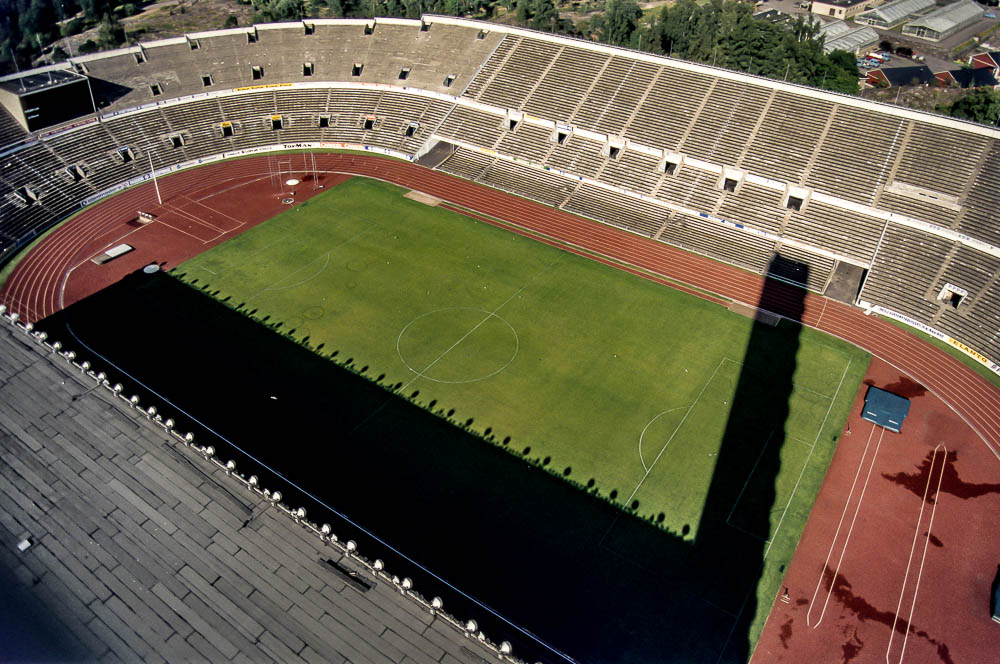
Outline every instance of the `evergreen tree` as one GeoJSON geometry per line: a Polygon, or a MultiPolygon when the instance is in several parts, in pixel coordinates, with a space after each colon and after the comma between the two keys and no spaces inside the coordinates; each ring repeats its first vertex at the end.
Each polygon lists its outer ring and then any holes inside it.
{"type": "Polygon", "coordinates": [[[1000,92],[986,87],[978,88],[955,101],[946,111],[952,116],[985,124],[997,125],[1000,121],[1000,92]]]}
{"type": "Polygon", "coordinates": [[[602,42],[609,44],[621,46],[630,44],[639,24],[639,20],[642,16],[642,10],[634,0],[607,0],[605,8],[604,18],[599,37],[602,42]]]}

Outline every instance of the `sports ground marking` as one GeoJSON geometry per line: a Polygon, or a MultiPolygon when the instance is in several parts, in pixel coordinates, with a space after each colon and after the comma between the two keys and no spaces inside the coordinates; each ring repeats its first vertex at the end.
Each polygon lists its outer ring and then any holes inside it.
{"type": "Polygon", "coordinates": [[[808,388],[797,386],[793,383],[794,390],[802,390],[829,400],[828,410],[822,422],[812,443],[793,437],[787,437],[787,440],[792,440],[809,448],[809,452],[804,461],[796,482],[790,494],[773,534],[769,539],[750,532],[730,522],[731,517],[735,510],[770,440],[773,431],[769,436],[746,480],[744,486],[736,500],[730,513],[726,520],[726,524],[750,536],[765,542],[767,546],[763,558],[766,559],[772,544],[777,536],[784,518],[789,508],[805,470],[808,466],[812,454],[825,426],[827,420],[838,395],[852,360],[847,355],[842,356],[848,361],[833,397],[808,388]]]}
{"type": "Polygon", "coordinates": [[[805,460],[780,517],[773,534],[769,540],[762,559],[766,560],[772,545],[775,540],[792,501],[794,498],[804,472],[810,461],[813,453],[828,420],[853,360],[849,358],[834,394],[830,401],[827,411],[819,427],[811,448],[805,460]]]}
{"type": "Polygon", "coordinates": [[[513,353],[506,363],[495,370],[482,376],[464,380],[446,380],[435,378],[425,373],[429,368],[424,370],[424,378],[431,381],[446,384],[463,384],[477,382],[493,377],[507,368],[516,358],[520,347],[519,336],[515,328],[504,318],[493,312],[471,307],[446,307],[427,312],[416,317],[404,326],[397,337],[396,344],[397,355],[404,366],[413,373],[421,373],[416,369],[412,367],[403,356],[400,346],[401,340],[407,330],[415,323],[438,312],[465,310],[486,314],[485,318],[471,330],[462,337],[455,345],[460,343],[490,318],[495,318],[507,325],[514,336],[515,342],[515,348],[513,353]]]}
{"type": "MultiPolygon", "coordinates": [[[[853,360],[848,357],[848,361],[834,395],[831,399],[827,412],[820,426],[811,449],[804,463],[777,525],[771,538],[768,542],[760,564],[762,570],[773,543],[776,539],[784,518],[793,499],[805,470],[811,458],[812,453],[820,437],[845,380],[853,360]]],[[[747,602],[758,586],[752,585],[748,590],[746,594],[728,635],[720,651],[716,664],[720,662],[733,635],[740,618],[746,608],[747,602]]]]}
{"type": "MultiPolygon", "coordinates": [[[[669,409],[660,413],[652,418],[646,425],[640,435],[638,443],[638,453],[640,461],[645,471],[649,470],[645,463],[642,454],[642,444],[644,436],[651,425],[661,417],[669,413],[691,407],[680,406],[675,408],[669,409]]],[[[671,439],[675,433],[676,435],[677,428],[675,428],[674,433],[671,435],[671,439]]]]}
{"type": "Polygon", "coordinates": [[[331,258],[332,250],[318,256],[309,262],[297,269],[285,275],[280,279],[272,283],[264,288],[253,293],[246,299],[249,301],[267,292],[273,292],[295,288],[311,281],[323,273],[329,265],[331,258]],[[317,270],[307,277],[288,285],[278,286],[274,285],[299,273],[308,268],[323,258],[323,264],[317,270]]]}
{"type": "Polygon", "coordinates": [[[645,473],[624,503],[628,505],[642,486],[657,463],[678,432],[713,380],[724,362],[728,361],[733,362],[728,358],[723,357],[704,385],[693,403],[687,407],[687,411],[657,455],[650,466],[646,468],[645,473]]]}
{"type": "Polygon", "coordinates": [[[164,211],[180,217],[185,218],[197,224],[216,232],[220,236],[228,233],[235,229],[228,230],[217,226],[199,216],[193,212],[179,207],[175,207],[167,203],[163,204],[164,211]]]}
{"type": "Polygon", "coordinates": [[[864,450],[860,460],[848,495],[824,564],[820,572],[807,614],[806,619],[807,624],[814,629],[818,628],[824,617],[832,592],[849,544],[863,500],[865,491],[871,476],[884,434],[885,429],[881,429],[875,449],[870,459],[867,473],[859,495],[852,519],[838,559],[837,566],[830,581],[830,585],[823,603],[822,610],[816,622],[812,623],[812,612],[824,578],[829,568],[829,564],[838,540],[842,527],[862,470],[877,426],[873,424],[864,450]]]}
{"type": "Polygon", "coordinates": [[[886,652],[886,664],[891,664],[890,657],[895,631],[906,590],[906,586],[916,547],[918,538],[921,532],[921,525],[929,491],[933,478],[933,470],[940,449],[944,451],[934,496],[934,502],[926,531],[924,545],[908,616],[906,620],[905,634],[897,662],[902,662],[908,638],[911,630],[913,613],[915,609],[918,592],[926,557],[932,529],[940,494],[940,487],[942,483],[947,460],[947,446],[942,442],[937,445],[933,452],[928,478],[917,519],[914,535],[901,589],[900,596],[890,634],[886,652]]]}
{"type": "Polygon", "coordinates": [[[552,264],[545,266],[530,278],[504,301],[491,311],[485,313],[488,314],[455,342],[445,350],[426,367],[421,371],[417,372],[407,383],[400,388],[400,392],[404,391],[414,382],[420,378],[425,377],[427,372],[480,327],[500,310],[518,296],[532,283],[540,276],[553,268],[561,261],[563,254],[560,253],[552,264]]]}
{"type": "MultiPolygon", "coordinates": [[[[532,276],[506,299],[491,311],[478,323],[453,344],[446,349],[421,371],[416,373],[396,391],[403,394],[414,382],[423,377],[432,368],[478,328],[519,295],[540,276],[553,268],[561,262],[563,254],[560,253],[554,262],[542,268],[532,276]]],[[[392,399],[391,394],[384,402],[374,409],[352,429],[352,433],[363,426],[380,412],[392,399]]]]}
{"type": "MultiPolygon", "coordinates": [[[[231,220],[237,224],[236,228],[228,230],[219,228],[224,232],[233,232],[246,224],[242,221],[226,213],[216,209],[202,202],[191,198],[185,194],[181,194],[181,197],[192,203],[220,216],[231,220]]],[[[207,224],[209,222],[203,222],[207,224]]]]}
{"type": "MultiPolygon", "coordinates": [[[[327,267],[334,251],[352,242],[356,239],[374,228],[378,227],[376,223],[366,221],[367,227],[355,233],[355,234],[330,248],[325,254],[321,254],[311,261],[288,273],[247,297],[247,302],[266,292],[284,290],[300,286],[321,274],[327,267]],[[276,286],[278,284],[307,268],[313,263],[323,257],[327,258],[323,268],[308,278],[287,286],[276,286]]],[[[281,243],[279,239],[254,252],[266,249],[272,249],[281,243]]]]}

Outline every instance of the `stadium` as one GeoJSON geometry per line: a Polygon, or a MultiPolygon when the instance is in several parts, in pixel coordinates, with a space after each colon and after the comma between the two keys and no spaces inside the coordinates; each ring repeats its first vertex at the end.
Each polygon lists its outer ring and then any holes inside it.
{"type": "Polygon", "coordinates": [[[215,659],[374,661],[626,661],[983,660],[1000,642],[989,612],[1000,548],[990,535],[998,504],[1000,272],[1000,133],[996,129],[687,62],[489,23],[426,15],[420,19],[321,19],[203,32],[94,55],[0,79],[0,244],[5,355],[3,567],[44,629],[57,630],[83,659],[215,659]],[[266,450],[289,424],[320,414],[345,436],[339,449],[266,450]],[[900,433],[887,433],[861,416],[867,387],[881,387],[913,403],[900,433]],[[319,360],[341,372],[328,386],[360,401],[319,401],[308,384],[319,360]],[[414,510],[397,524],[370,494],[385,491],[414,510]],[[426,455],[378,445],[406,436],[426,455]],[[449,462],[425,463],[439,440],[449,462]],[[501,479],[521,497],[490,496],[501,479]]]}

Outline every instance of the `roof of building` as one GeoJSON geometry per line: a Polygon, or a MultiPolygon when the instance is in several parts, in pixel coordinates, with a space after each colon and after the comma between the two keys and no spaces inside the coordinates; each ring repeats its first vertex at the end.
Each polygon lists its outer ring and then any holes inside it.
{"type": "Polygon", "coordinates": [[[878,18],[890,25],[900,22],[910,16],[935,5],[935,0],[896,0],[891,2],[864,12],[858,16],[858,20],[862,20],[866,17],[871,16],[878,18]]]}
{"type": "Polygon", "coordinates": [[[871,0],[814,0],[813,3],[815,5],[819,4],[829,6],[845,7],[843,8],[852,7],[871,0]]]}
{"type": "Polygon", "coordinates": [[[964,68],[953,70],[948,72],[962,88],[989,86],[997,86],[998,82],[992,69],[983,67],[985,68],[964,68]]]}
{"type": "Polygon", "coordinates": [[[830,38],[827,34],[827,38],[824,42],[824,52],[828,53],[837,50],[842,50],[850,52],[855,52],[864,47],[877,43],[879,39],[879,34],[871,27],[864,26],[852,29],[830,38]]]}
{"type": "Polygon", "coordinates": [[[881,75],[884,80],[888,82],[890,86],[900,86],[918,84],[929,84],[933,83],[937,80],[929,67],[925,65],[916,65],[918,66],[895,67],[877,69],[870,72],[870,75],[881,75]]]}
{"type": "Polygon", "coordinates": [[[907,22],[906,26],[921,26],[938,33],[945,33],[968,21],[981,15],[984,10],[973,0],[959,0],[954,3],[935,10],[922,17],[907,22]]]}
{"type": "Polygon", "coordinates": [[[981,57],[985,56],[990,58],[995,65],[1000,65],[1000,51],[990,51],[986,52],[976,53],[970,56],[970,62],[972,62],[974,58],[981,57]]]}
{"type": "Polygon", "coordinates": [[[0,449],[8,469],[0,496],[0,578],[9,612],[0,611],[0,633],[18,635],[5,641],[5,655],[19,661],[380,661],[463,662],[469,664],[497,661],[497,653],[475,638],[466,638],[451,618],[428,607],[351,556],[347,555],[226,474],[225,468],[203,458],[106,389],[94,389],[96,380],[4,320],[0,322],[0,449]],[[323,563],[329,558],[343,567],[323,563]]]}
{"type": "Polygon", "coordinates": [[[22,75],[7,76],[0,80],[0,88],[19,95],[31,94],[49,88],[53,88],[80,80],[85,80],[85,77],[69,70],[54,70],[50,69],[41,73],[34,73],[22,75]]]}
{"type": "Polygon", "coordinates": [[[823,24],[820,28],[820,34],[824,35],[829,40],[856,29],[856,27],[841,20],[838,20],[823,24]]]}

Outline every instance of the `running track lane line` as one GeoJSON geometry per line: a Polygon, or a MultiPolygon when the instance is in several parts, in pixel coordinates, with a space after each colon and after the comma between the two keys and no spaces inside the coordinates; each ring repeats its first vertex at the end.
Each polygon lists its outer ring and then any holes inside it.
{"type": "MultiPolygon", "coordinates": [[[[392,162],[368,155],[316,154],[322,172],[366,176],[410,187],[532,229],[544,227],[559,238],[575,236],[574,242],[585,247],[600,242],[599,253],[609,256],[627,256],[626,261],[684,283],[743,302],[757,302],[763,277],[617,229],[446,174],[403,162],[392,162]]],[[[803,322],[846,340],[880,357],[939,396],[971,427],[1000,461],[1000,454],[990,441],[1000,441],[1000,392],[961,363],[894,326],[865,316],[855,308],[811,294],[807,294],[803,322]],[[821,321],[816,314],[825,305],[821,321]]],[[[31,260],[31,255],[21,263],[31,262],[39,282],[27,297],[14,297],[17,309],[31,308],[40,318],[59,309],[50,280],[64,276],[58,265],[67,259],[53,256],[31,260]]],[[[268,177],[263,157],[211,165],[217,181],[259,180],[268,177]]],[[[109,223],[110,210],[117,207],[117,214],[129,213],[144,195],[142,185],[101,203],[101,215],[90,214],[90,224],[109,223]]],[[[204,171],[192,168],[164,180],[174,194],[198,183],[204,171]]],[[[77,246],[85,241],[87,236],[74,224],[64,239],[77,246]]],[[[13,290],[5,288],[5,299],[10,299],[13,290]]],[[[31,253],[39,254],[44,244],[31,253]]]]}
{"type": "Polygon", "coordinates": [[[926,531],[924,545],[910,606],[909,614],[905,622],[905,635],[896,663],[901,664],[903,659],[908,638],[912,628],[912,619],[915,608],[919,586],[926,559],[934,519],[940,496],[940,488],[948,461],[947,457],[948,451],[946,445],[942,442],[937,445],[934,450],[929,470],[927,484],[921,502],[910,552],[893,623],[890,632],[886,653],[886,664],[892,664],[891,654],[897,623],[900,618],[900,613],[906,593],[906,587],[918,540],[921,533],[921,526],[929,492],[934,476],[934,470],[940,449],[944,451],[939,472],[937,485],[934,491],[934,501],[926,531]]]}
{"type": "Polygon", "coordinates": [[[819,575],[807,614],[807,624],[814,629],[818,628],[823,619],[845,556],[870,478],[880,447],[885,430],[881,428],[877,444],[869,462],[868,471],[860,491],[848,531],[845,536],[838,560],[836,569],[829,581],[829,585],[822,607],[821,613],[815,623],[811,622],[813,609],[822,584],[830,569],[829,564],[838,542],[845,517],[849,508],[875,432],[877,427],[873,424],[869,437],[862,455],[849,493],[823,567],[819,575]]]}

